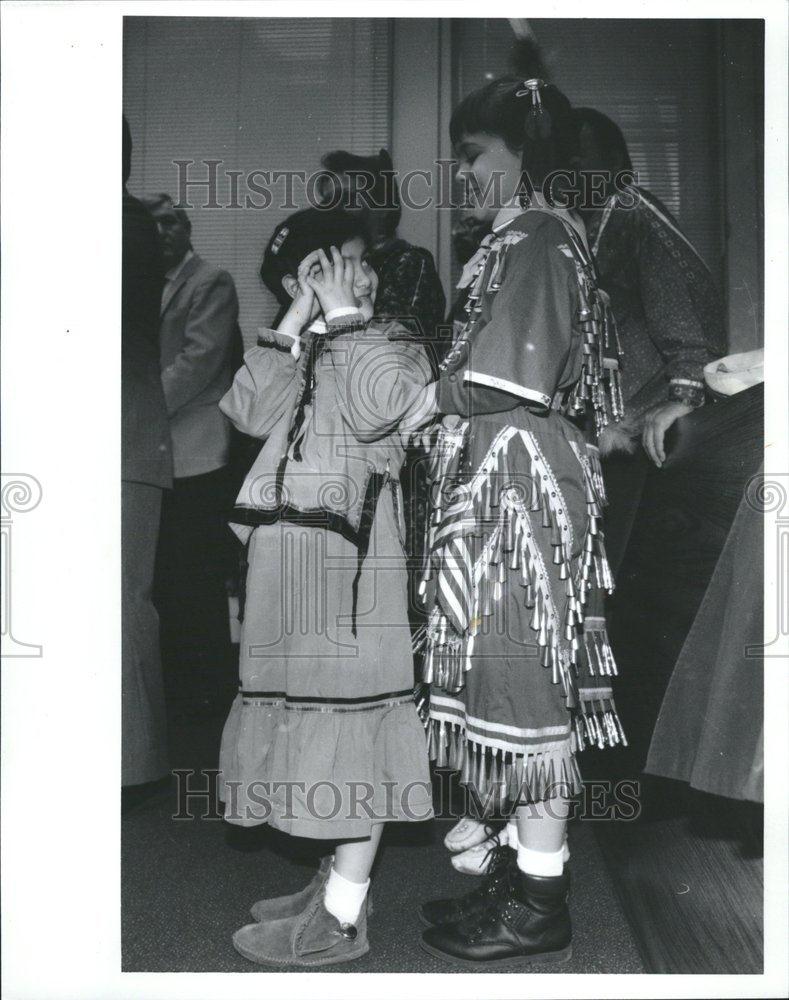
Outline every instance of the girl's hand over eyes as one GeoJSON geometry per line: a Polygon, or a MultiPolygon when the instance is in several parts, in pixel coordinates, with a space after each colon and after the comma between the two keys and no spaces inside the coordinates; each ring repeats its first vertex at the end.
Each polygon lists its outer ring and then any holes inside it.
{"type": "Polygon", "coordinates": [[[354,275],[354,266],[352,262],[344,260],[336,247],[331,247],[331,261],[321,248],[302,262],[302,267],[314,257],[321,269],[310,268],[305,280],[317,297],[324,315],[332,310],[340,308],[358,308],[358,303],[353,291],[354,275]]]}

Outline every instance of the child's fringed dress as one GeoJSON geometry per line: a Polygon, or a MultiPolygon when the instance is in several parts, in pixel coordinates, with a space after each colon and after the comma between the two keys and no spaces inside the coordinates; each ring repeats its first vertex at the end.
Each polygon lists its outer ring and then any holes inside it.
{"type": "Polygon", "coordinates": [[[430,366],[421,348],[407,341],[391,342],[385,331],[370,328],[335,336],[315,335],[298,364],[272,331],[263,331],[263,343],[249,351],[221,408],[243,432],[268,439],[242,486],[232,517],[232,526],[249,547],[240,654],[240,689],[224,728],[220,758],[220,793],[227,822],[245,826],[267,823],[286,833],[309,838],[339,839],[369,836],[374,821],[421,821],[433,815],[425,735],[413,697],[413,660],[408,617],[402,505],[398,476],[405,455],[397,425],[430,378],[430,366]]]}
{"type": "Polygon", "coordinates": [[[438,765],[459,770],[472,795],[472,808],[483,813],[580,791],[576,752],[586,745],[609,746],[626,742],[612,696],[611,679],[616,671],[601,610],[603,593],[613,588],[602,540],[603,481],[594,436],[608,420],[621,418],[617,339],[585,245],[574,226],[560,213],[542,209],[505,209],[462,276],[471,286],[465,326],[442,366],[438,394],[440,411],[445,415],[434,453],[433,506],[422,590],[429,609],[425,656],[425,680],[431,683],[428,749],[438,765]]]}

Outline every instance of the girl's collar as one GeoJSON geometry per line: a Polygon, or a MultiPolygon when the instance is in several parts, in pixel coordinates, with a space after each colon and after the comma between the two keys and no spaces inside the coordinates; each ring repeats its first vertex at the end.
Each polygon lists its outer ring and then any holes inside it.
{"type": "Polygon", "coordinates": [[[510,224],[525,211],[517,199],[514,199],[501,208],[494,219],[492,228],[494,233],[506,228],[510,224]]]}
{"type": "Polygon", "coordinates": [[[500,209],[493,223],[493,232],[497,233],[507,227],[517,218],[529,211],[537,210],[554,214],[561,218],[574,229],[588,250],[588,246],[586,228],[582,220],[578,216],[566,209],[550,206],[539,193],[534,192],[531,199],[531,204],[527,209],[520,205],[517,198],[508,203],[500,209]]]}
{"type": "Polygon", "coordinates": [[[308,328],[308,332],[320,335],[327,333],[327,326],[324,320],[320,318],[316,318],[310,325],[308,328]]]}

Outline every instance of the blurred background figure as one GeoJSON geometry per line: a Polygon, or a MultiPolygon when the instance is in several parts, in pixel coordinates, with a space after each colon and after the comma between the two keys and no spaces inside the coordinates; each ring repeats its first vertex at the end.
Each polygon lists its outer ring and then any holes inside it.
{"type": "Polygon", "coordinates": [[[197,256],[192,247],[190,218],[164,193],[143,199],[158,227],[164,271],[164,284],[161,300],[160,353],[161,377],[173,445],[174,483],[163,504],[155,596],[161,619],[162,647],[168,700],[179,715],[222,714],[232,697],[234,675],[231,653],[226,585],[232,541],[226,524],[233,484],[229,472],[231,428],[216,404],[229,388],[241,354],[237,296],[232,276],[197,256]]]}
{"type": "Polygon", "coordinates": [[[321,159],[322,166],[335,178],[326,175],[321,190],[323,204],[338,204],[351,210],[359,210],[365,213],[370,246],[369,261],[380,278],[375,310],[379,318],[395,318],[416,336],[423,338],[432,362],[436,360],[435,341],[437,330],[444,317],[445,297],[430,250],[415,246],[396,236],[401,216],[399,193],[391,157],[385,148],[376,155],[361,156],[341,150],[328,153],[321,159]]]}
{"type": "Polygon", "coordinates": [[[604,173],[608,180],[601,206],[581,208],[598,269],[601,287],[608,293],[625,359],[622,376],[627,427],[607,429],[600,442],[604,457],[607,451],[606,479],[609,502],[606,535],[607,552],[614,573],[621,562],[641,495],[649,460],[659,467],[665,459],[665,435],[677,420],[705,402],[704,366],[726,352],[722,294],[716,286],[709,269],[667,208],[653,195],[638,185],[623,186],[623,174],[628,182],[633,179],[631,159],[624,136],[614,121],[592,108],[577,108],[581,171],[604,173]],[[640,437],[645,451],[635,446],[640,437]]]}
{"type": "Polygon", "coordinates": [[[125,810],[155,789],[157,782],[168,774],[165,710],[159,642],[159,619],[151,597],[163,491],[172,485],[172,461],[170,436],[159,369],[159,310],[163,280],[156,225],[145,207],[125,189],[131,169],[132,140],[129,125],[123,118],[122,275],[122,712],[123,723],[122,764],[123,806],[125,810]]]}

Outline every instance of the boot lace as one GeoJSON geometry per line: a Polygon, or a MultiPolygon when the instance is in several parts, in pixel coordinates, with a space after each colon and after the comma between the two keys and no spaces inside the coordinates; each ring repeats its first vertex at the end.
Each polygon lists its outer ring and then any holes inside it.
{"type": "Polygon", "coordinates": [[[494,844],[486,853],[484,861],[489,863],[483,884],[466,897],[469,902],[485,901],[487,897],[497,898],[502,890],[503,885],[508,882],[507,872],[509,867],[510,859],[509,854],[510,848],[504,844],[494,844]]]}

